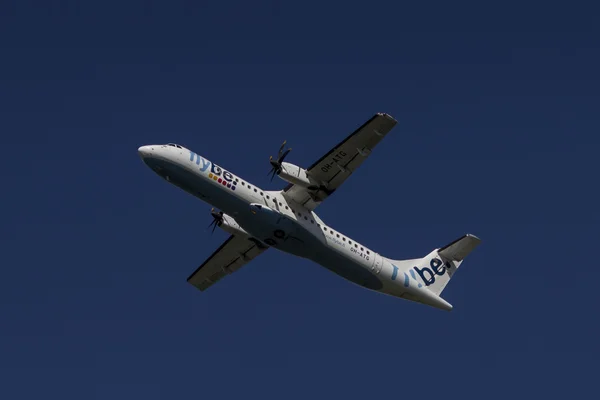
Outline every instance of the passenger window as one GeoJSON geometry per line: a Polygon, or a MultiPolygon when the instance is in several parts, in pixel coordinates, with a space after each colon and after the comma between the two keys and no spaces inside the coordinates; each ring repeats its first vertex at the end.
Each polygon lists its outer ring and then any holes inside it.
{"type": "Polygon", "coordinates": [[[304,219],[307,220],[308,220],[307,216],[304,216],[304,219]]]}
{"type": "Polygon", "coordinates": [[[254,188],[254,192],[257,192],[257,190],[258,189],[254,188]]]}
{"type": "Polygon", "coordinates": [[[358,248],[357,244],[355,242],[355,248],[358,248]]]}
{"type": "Polygon", "coordinates": [[[346,241],[346,238],[344,237],[341,239],[344,241],[346,241]]]}
{"type": "Polygon", "coordinates": [[[366,250],[368,251],[365,253],[370,254],[370,251],[366,250]]]}
{"type": "Polygon", "coordinates": [[[269,199],[270,199],[269,195],[267,195],[266,198],[269,199]]]}
{"type": "Polygon", "coordinates": [[[330,228],[330,233],[333,234],[334,233],[330,228]]]}
{"type": "Polygon", "coordinates": [[[288,206],[285,206],[285,209],[288,210],[288,206]]]}
{"type": "Polygon", "coordinates": [[[312,224],[314,224],[314,220],[310,219],[312,220],[310,220],[312,224]]]}
{"type": "Polygon", "coordinates": [[[364,249],[365,248],[361,247],[361,251],[364,251],[364,249]]]}
{"type": "Polygon", "coordinates": [[[260,192],[261,197],[263,194],[263,192],[260,192]]]}
{"type": "Polygon", "coordinates": [[[338,234],[336,234],[336,237],[339,238],[341,236],[338,234]]]}

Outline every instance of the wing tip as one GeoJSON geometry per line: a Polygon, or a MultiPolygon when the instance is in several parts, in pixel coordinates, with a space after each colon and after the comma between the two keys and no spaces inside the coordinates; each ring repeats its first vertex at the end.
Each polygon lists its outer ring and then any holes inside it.
{"type": "Polygon", "coordinates": [[[394,117],[387,113],[383,112],[379,112],[375,115],[383,117],[387,119],[396,123],[397,121],[394,117]]]}

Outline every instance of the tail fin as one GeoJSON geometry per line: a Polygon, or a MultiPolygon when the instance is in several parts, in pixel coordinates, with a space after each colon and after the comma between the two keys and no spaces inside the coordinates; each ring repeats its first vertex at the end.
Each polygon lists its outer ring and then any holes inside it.
{"type": "MultiPolygon", "coordinates": [[[[460,238],[441,248],[433,251],[425,257],[419,260],[418,265],[414,267],[414,271],[418,274],[428,289],[436,295],[440,295],[466,256],[480,244],[481,240],[474,235],[466,234],[460,238]]],[[[409,273],[413,274],[412,269],[409,273]]]]}

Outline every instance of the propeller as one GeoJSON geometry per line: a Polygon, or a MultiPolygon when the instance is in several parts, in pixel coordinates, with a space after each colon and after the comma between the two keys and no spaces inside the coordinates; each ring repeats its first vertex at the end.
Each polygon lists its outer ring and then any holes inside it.
{"type": "Polygon", "coordinates": [[[271,181],[272,181],[275,175],[280,173],[282,168],[281,165],[285,158],[291,150],[291,148],[289,148],[284,152],[283,150],[285,145],[287,141],[285,139],[279,150],[277,159],[275,161],[271,155],[270,157],[270,161],[269,161],[272,167],[268,175],[271,175],[271,181]]]}
{"type": "Polygon", "coordinates": [[[213,233],[218,225],[219,227],[223,221],[223,211],[215,212],[214,208],[211,209],[211,214],[213,218],[213,222],[212,220],[208,227],[208,228],[213,227],[212,231],[210,232],[213,233]]]}

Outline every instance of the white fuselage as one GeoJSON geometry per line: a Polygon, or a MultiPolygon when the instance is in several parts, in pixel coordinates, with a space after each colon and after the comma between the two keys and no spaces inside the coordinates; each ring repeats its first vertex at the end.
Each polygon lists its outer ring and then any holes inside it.
{"type": "Polygon", "coordinates": [[[281,251],[312,260],[333,272],[361,286],[395,296],[411,295],[412,289],[405,286],[398,275],[397,261],[390,260],[328,226],[313,212],[300,205],[287,200],[280,191],[265,191],[191,151],[179,145],[150,145],[139,148],[139,152],[145,163],[157,173],[171,183],[219,209],[234,219],[249,236],[281,251]]]}

